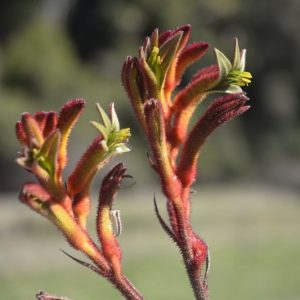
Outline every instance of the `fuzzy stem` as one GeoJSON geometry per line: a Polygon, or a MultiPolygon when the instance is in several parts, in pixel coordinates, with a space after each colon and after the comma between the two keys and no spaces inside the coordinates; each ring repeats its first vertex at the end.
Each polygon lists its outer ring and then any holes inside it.
{"type": "Polygon", "coordinates": [[[178,224],[178,237],[180,250],[184,263],[189,279],[192,288],[195,296],[195,300],[209,300],[205,292],[204,286],[201,282],[201,278],[198,273],[198,269],[194,263],[194,257],[191,244],[191,240],[189,236],[191,229],[189,225],[189,220],[185,217],[185,213],[182,210],[175,206],[175,211],[176,217],[178,224]]]}
{"type": "Polygon", "coordinates": [[[36,299],[39,300],[70,300],[69,298],[65,297],[52,295],[43,291],[41,291],[37,294],[36,295],[36,299]]]}
{"type": "Polygon", "coordinates": [[[144,299],[137,291],[129,281],[129,280],[122,275],[119,279],[114,275],[111,267],[103,255],[99,250],[90,237],[86,230],[81,227],[60,205],[56,204],[51,204],[51,210],[53,214],[53,220],[66,236],[68,240],[74,248],[80,250],[84,253],[98,266],[101,271],[102,275],[108,279],[121,293],[126,299],[131,300],[139,300],[144,299]]]}
{"type": "Polygon", "coordinates": [[[54,221],[57,225],[64,233],[67,238],[73,247],[83,252],[98,266],[102,276],[108,279],[120,292],[126,299],[131,300],[142,300],[143,298],[126,277],[122,275],[119,277],[115,276],[111,266],[103,255],[94,243],[85,229],[80,226],[72,217],[70,217],[66,211],[58,205],[54,204],[52,207],[52,212],[54,217],[55,217],[54,221]],[[66,222],[62,222],[63,219],[66,222]]]}
{"type": "MultiPolygon", "coordinates": [[[[181,253],[189,280],[195,296],[195,300],[209,300],[208,293],[204,286],[202,282],[201,276],[199,276],[199,267],[195,263],[191,237],[192,230],[190,224],[190,201],[189,197],[190,193],[190,188],[188,187],[182,189],[180,195],[176,195],[169,192],[172,191],[172,185],[168,182],[161,178],[162,183],[163,191],[167,198],[169,202],[173,204],[172,206],[174,210],[171,211],[176,215],[171,217],[169,209],[170,222],[175,216],[176,228],[176,232],[178,244],[181,253]]],[[[173,228],[174,231],[174,225],[173,228]]]]}
{"type": "Polygon", "coordinates": [[[113,277],[109,278],[109,279],[113,285],[117,288],[124,297],[125,299],[130,300],[141,300],[145,299],[143,297],[137,290],[129,280],[124,276],[118,279],[115,277],[113,277]]]}
{"type": "Polygon", "coordinates": [[[176,175],[172,166],[176,165],[176,159],[169,155],[166,138],[166,130],[161,105],[156,99],[150,99],[145,105],[145,114],[146,124],[148,125],[147,132],[149,142],[154,158],[157,171],[160,176],[162,189],[173,209],[169,210],[169,216],[174,232],[176,235],[176,240],[181,251],[184,262],[195,296],[197,300],[206,300],[203,286],[200,277],[201,263],[197,262],[197,258],[194,251],[194,243],[193,238],[194,234],[191,228],[189,218],[190,212],[190,190],[189,186],[183,188],[181,180],[176,175]]]}
{"type": "Polygon", "coordinates": [[[183,257],[185,266],[194,294],[196,300],[209,300],[208,294],[207,294],[203,285],[197,273],[197,272],[192,264],[188,263],[189,257],[185,258],[183,254],[183,257]]]}

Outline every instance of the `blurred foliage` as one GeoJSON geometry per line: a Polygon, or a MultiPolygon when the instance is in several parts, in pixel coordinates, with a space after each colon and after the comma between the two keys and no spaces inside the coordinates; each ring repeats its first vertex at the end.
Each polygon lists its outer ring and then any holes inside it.
{"type": "MultiPolygon", "coordinates": [[[[300,242],[298,234],[300,224],[299,213],[299,198],[297,194],[280,188],[255,185],[251,186],[226,184],[226,187],[221,185],[201,186],[200,193],[193,194],[193,218],[194,228],[201,233],[211,247],[211,270],[209,276],[211,299],[250,300],[294,300],[299,299],[300,290],[299,279],[300,266],[299,261],[300,242]]],[[[15,201],[15,194],[3,196],[0,213],[0,238],[1,242],[0,261],[0,293],[2,300],[31,299],[39,288],[55,294],[67,296],[71,299],[82,299],[86,300],[99,299],[122,299],[117,291],[112,288],[110,284],[89,270],[83,268],[61,253],[60,248],[81,259],[86,260],[84,256],[72,250],[64,239],[51,224],[15,201]]],[[[122,213],[123,232],[119,239],[124,255],[124,271],[144,295],[146,299],[165,300],[194,299],[178,252],[170,240],[161,229],[153,212],[151,197],[154,187],[144,187],[138,186],[121,190],[115,205],[122,213]]],[[[165,215],[163,196],[158,192],[157,198],[161,212],[165,215]]],[[[90,217],[89,228],[94,231],[94,219],[90,217]]],[[[93,216],[97,205],[93,203],[93,216]]]]}
{"type": "MultiPolygon", "coordinates": [[[[121,64],[127,54],[135,55],[145,35],[149,35],[155,27],[167,30],[188,22],[193,25],[192,39],[208,41],[211,45],[230,53],[234,36],[239,36],[241,46],[248,49],[248,68],[254,76],[253,83],[246,89],[252,101],[253,109],[238,120],[220,129],[208,142],[202,155],[200,173],[202,179],[221,180],[236,178],[255,177],[289,185],[299,188],[300,168],[300,109],[299,100],[300,88],[298,84],[300,77],[299,67],[300,39],[298,32],[299,24],[300,2],[289,0],[283,2],[279,0],[246,1],[236,0],[185,0],[150,1],[142,0],[83,0],[41,1],[27,0],[23,1],[0,1],[0,100],[1,106],[0,126],[1,142],[0,155],[0,168],[7,170],[8,174],[0,184],[0,188],[17,188],[20,171],[14,166],[13,159],[18,148],[13,133],[14,124],[23,111],[56,110],[69,98],[82,97],[90,101],[80,129],[75,132],[75,139],[81,141],[72,149],[77,157],[94,132],[88,129],[88,120],[95,119],[94,104],[98,100],[104,105],[115,100],[122,124],[133,127],[133,134],[139,133],[119,79],[121,64]]],[[[133,142],[135,153],[127,154],[129,163],[144,157],[145,147],[143,138],[135,134],[133,142]]],[[[151,168],[133,165],[133,173],[146,179],[151,168]]],[[[197,67],[214,62],[212,50],[197,67]]],[[[190,69],[190,76],[196,70],[190,69]]]]}
{"type": "Polygon", "coordinates": [[[8,0],[1,0],[0,5],[0,16],[1,14],[0,23],[0,41],[3,42],[12,35],[15,31],[19,30],[22,26],[26,24],[26,21],[32,17],[37,11],[39,7],[39,1],[37,0],[12,1],[8,0]]]}

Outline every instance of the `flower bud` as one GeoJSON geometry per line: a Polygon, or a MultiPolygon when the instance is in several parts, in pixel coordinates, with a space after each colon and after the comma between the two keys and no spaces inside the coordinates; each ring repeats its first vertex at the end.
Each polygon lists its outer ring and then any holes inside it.
{"type": "Polygon", "coordinates": [[[22,127],[26,135],[26,143],[29,148],[31,148],[35,147],[39,148],[43,145],[44,139],[42,131],[38,123],[32,115],[28,113],[23,113],[21,123],[22,123],[22,127]]]}
{"type": "Polygon", "coordinates": [[[49,216],[49,212],[48,208],[47,203],[51,198],[50,194],[45,190],[38,184],[29,182],[24,184],[19,195],[19,198],[21,202],[27,205],[33,210],[43,216],[47,217],[49,216]]]}
{"type": "Polygon", "coordinates": [[[99,203],[97,217],[97,231],[100,242],[102,246],[103,253],[107,260],[111,263],[114,274],[117,277],[121,277],[121,250],[118,242],[115,235],[113,226],[112,211],[112,207],[115,196],[120,186],[122,180],[126,171],[126,169],[122,163],[120,163],[113,168],[105,177],[102,182],[99,197],[99,203]]]}
{"type": "Polygon", "coordinates": [[[147,135],[154,158],[154,162],[157,170],[161,178],[164,190],[167,194],[172,195],[171,199],[177,198],[180,189],[180,185],[174,172],[173,168],[171,164],[167,141],[166,138],[166,131],[163,113],[161,103],[156,99],[151,99],[146,102],[144,107],[146,123],[147,127],[147,135]]]}
{"type": "Polygon", "coordinates": [[[175,81],[175,85],[179,84],[182,77],[182,76],[188,67],[189,66],[201,58],[206,52],[208,48],[208,44],[204,42],[199,42],[197,43],[193,43],[189,45],[183,50],[178,59],[177,67],[176,68],[175,81]]]}
{"type": "Polygon", "coordinates": [[[60,173],[64,169],[67,162],[67,143],[72,129],[74,125],[78,119],[84,108],[85,100],[81,99],[74,99],[67,102],[60,111],[58,120],[57,127],[60,131],[61,135],[61,139],[58,156],[59,163],[60,169],[60,173]]]}
{"type": "Polygon", "coordinates": [[[177,171],[177,174],[184,186],[190,186],[194,181],[196,173],[196,167],[199,154],[206,139],[215,129],[224,123],[243,113],[251,107],[244,104],[249,100],[244,94],[230,94],[219,98],[213,102],[213,104],[208,108],[206,112],[193,127],[188,137],[183,146],[182,155],[180,159],[177,171]]]}

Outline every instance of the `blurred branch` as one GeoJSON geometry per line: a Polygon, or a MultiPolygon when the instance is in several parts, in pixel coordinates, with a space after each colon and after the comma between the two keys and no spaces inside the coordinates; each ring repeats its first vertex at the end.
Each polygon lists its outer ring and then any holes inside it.
{"type": "Polygon", "coordinates": [[[72,300],[66,297],[64,297],[52,295],[46,292],[42,291],[41,291],[37,294],[36,295],[36,299],[39,300],[72,300]]]}

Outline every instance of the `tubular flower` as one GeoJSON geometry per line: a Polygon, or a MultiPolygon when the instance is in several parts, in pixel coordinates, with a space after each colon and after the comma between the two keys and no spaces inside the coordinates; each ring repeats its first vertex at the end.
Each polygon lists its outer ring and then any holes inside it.
{"type": "Polygon", "coordinates": [[[68,191],[71,195],[81,194],[85,194],[89,188],[93,178],[97,171],[99,170],[110,160],[117,154],[121,154],[130,151],[130,149],[127,144],[130,134],[130,128],[121,129],[113,104],[110,107],[110,112],[109,117],[98,103],[97,105],[98,110],[103,123],[92,121],[91,123],[100,133],[94,140],[83,155],[76,167],[70,176],[67,183],[68,191]]]}

